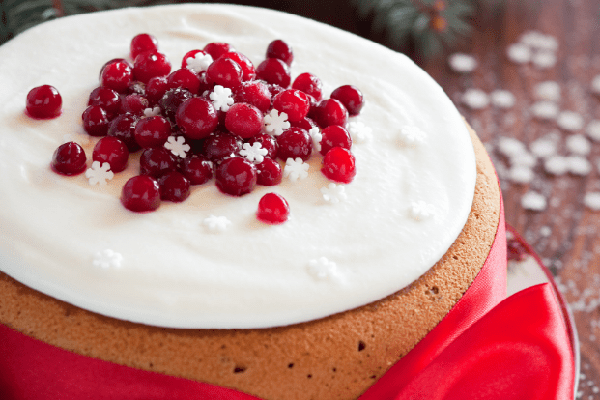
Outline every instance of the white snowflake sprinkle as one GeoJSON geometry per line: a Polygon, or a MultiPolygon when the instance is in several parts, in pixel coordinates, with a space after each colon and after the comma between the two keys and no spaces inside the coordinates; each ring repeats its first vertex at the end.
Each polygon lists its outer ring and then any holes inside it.
{"type": "Polygon", "coordinates": [[[186,68],[191,70],[196,73],[198,73],[202,71],[206,71],[210,65],[213,61],[211,54],[205,54],[202,52],[198,52],[192,57],[188,57],[186,60],[186,68]]]}
{"type": "Polygon", "coordinates": [[[554,81],[545,81],[536,85],[534,89],[535,95],[539,100],[545,100],[552,101],[556,102],[560,100],[560,87],[558,83],[554,81]]]}
{"type": "Polygon", "coordinates": [[[596,75],[592,80],[591,84],[591,88],[592,92],[598,95],[600,95],[600,75],[596,75]]]}
{"type": "Polygon", "coordinates": [[[325,257],[319,257],[321,258],[309,260],[307,268],[308,273],[316,280],[320,281],[329,280],[339,280],[339,274],[335,262],[329,260],[325,257]]]}
{"type": "Polygon", "coordinates": [[[144,113],[144,117],[150,117],[159,116],[161,112],[161,111],[160,107],[156,107],[152,108],[145,108],[143,112],[144,113]]]}
{"type": "Polygon", "coordinates": [[[172,154],[179,157],[184,158],[187,156],[187,152],[190,151],[190,145],[186,144],[184,136],[173,137],[175,136],[170,136],[167,141],[164,145],[165,148],[171,151],[172,154]]]}
{"type": "Polygon", "coordinates": [[[558,115],[557,122],[558,127],[564,130],[579,130],[584,128],[584,119],[581,114],[571,111],[563,111],[558,115]]]}
{"type": "Polygon", "coordinates": [[[213,103],[215,109],[220,110],[226,113],[230,108],[230,106],[234,104],[234,100],[232,96],[232,91],[230,88],[226,88],[220,85],[215,85],[213,90],[209,96],[213,103]]]}
{"type": "Polygon", "coordinates": [[[534,191],[528,191],[521,199],[521,204],[523,208],[528,210],[535,211],[542,211],[546,209],[547,203],[546,198],[542,195],[534,191]]]}
{"type": "Polygon", "coordinates": [[[228,218],[224,216],[219,216],[211,215],[203,220],[203,225],[207,227],[210,231],[216,233],[220,233],[224,232],[231,223],[231,222],[228,218]]]}
{"type": "Polygon", "coordinates": [[[110,165],[107,161],[101,164],[99,161],[94,161],[91,167],[86,171],[85,175],[88,179],[90,185],[100,184],[101,186],[106,185],[108,180],[113,180],[114,174],[110,169],[110,165]]]}
{"type": "Polygon", "coordinates": [[[398,132],[398,137],[402,145],[413,148],[419,143],[421,143],[425,140],[426,136],[425,132],[419,128],[414,126],[407,125],[400,128],[398,132]]]}
{"type": "Polygon", "coordinates": [[[289,157],[286,161],[283,173],[284,177],[288,177],[290,181],[295,182],[300,179],[305,179],[308,175],[309,164],[304,162],[299,156],[294,159],[289,157]]]}
{"type": "Polygon", "coordinates": [[[284,112],[279,113],[274,107],[269,114],[265,115],[264,119],[265,127],[266,131],[276,136],[278,136],[282,134],[284,130],[289,129],[291,125],[288,121],[288,115],[284,112]]]}
{"type": "Polygon", "coordinates": [[[409,208],[409,211],[411,215],[415,220],[420,221],[424,220],[434,215],[435,211],[435,207],[431,204],[429,204],[421,200],[413,202],[409,208]]]}
{"type": "Polygon", "coordinates": [[[94,257],[93,261],[93,265],[104,269],[113,268],[117,269],[121,267],[123,259],[121,254],[110,249],[104,249],[104,250],[97,252],[94,257]]]}
{"type": "Polygon", "coordinates": [[[567,161],[567,157],[559,156],[553,156],[546,159],[544,163],[544,168],[547,173],[554,175],[562,175],[569,171],[569,166],[567,161]]]}
{"type": "Polygon", "coordinates": [[[558,42],[556,38],[550,35],[546,35],[540,32],[536,31],[528,31],[523,34],[520,39],[521,43],[527,44],[529,46],[535,49],[541,50],[554,51],[558,50],[558,42]]]}
{"type": "Polygon", "coordinates": [[[483,91],[479,89],[470,88],[463,94],[462,98],[462,102],[470,108],[474,110],[484,109],[488,106],[490,101],[488,95],[483,91]]]}
{"type": "Polygon", "coordinates": [[[312,145],[315,151],[321,151],[321,148],[322,134],[319,128],[317,127],[312,127],[308,132],[311,137],[312,141],[312,145]]]}
{"type": "Polygon", "coordinates": [[[531,58],[531,53],[530,48],[526,44],[520,43],[516,43],[509,45],[506,51],[507,56],[509,60],[515,63],[520,64],[524,64],[529,62],[531,58]]]}
{"type": "Polygon", "coordinates": [[[245,158],[251,162],[260,163],[264,160],[264,157],[268,154],[268,150],[263,148],[261,143],[256,142],[251,145],[248,143],[244,143],[241,151],[240,149],[240,155],[245,158]]]}
{"type": "Polygon", "coordinates": [[[510,158],[519,156],[523,154],[527,153],[527,149],[524,143],[515,138],[509,137],[500,137],[498,141],[498,151],[503,155],[510,158]]]}
{"type": "Polygon", "coordinates": [[[455,53],[450,55],[448,59],[448,63],[451,69],[456,72],[465,73],[471,72],[475,70],[477,66],[477,60],[471,55],[463,53],[455,53]]]}
{"type": "Polygon", "coordinates": [[[510,168],[508,172],[508,179],[515,183],[520,184],[528,184],[533,180],[534,176],[533,170],[529,166],[521,165],[517,165],[510,168]]]}
{"type": "Polygon", "coordinates": [[[331,183],[326,187],[322,187],[320,190],[322,194],[324,199],[328,202],[334,204],[348,200],[347,199],[347,195],[345,191],[345,187],[342,185],[336,185],[335,183],[331,183]]]}
{"type": "Polygon", "coordinates": [[[585,196],[584,201],[585,205],[591,210],[594,211],[600,211],[600,192],[587,192],[585,196]]]}
{"type": "Polygon", "coordinates": [[[572,154],[582,156],[589,154],[591,150],[591,146],[589,142],[586,137],[582,134],[575,134],[567,137],[565,142],[567,150],[572,154]]]}
{"type": "Polygon", "coordinates": [[[512,156],[509,160],[511,166],[519,166],[531,168],[534,167],[537,161],[537,158],[533,155],[532,154],[527,152],[523,152],[523,153],[512,156]]]}
{"type": "Polygon", "coordinates": [[[490,98],[493,105],[499,108],[505,109],[512,108],[515,104],[516,100],[514,95],[510,92],[505,90],[495,90],[490,94],[490,98]]]}
{"type": "Polygon", "coordinates": [[[530,108],[532,115],[536,118],[542,120],[547,120],[554,119],[558,116],[559,110],[558,106],[555,102],[549,101],[538,101],[533,104],[530,108]]]}
{"type": "Polygon", "coordinates": [[[600,142],[600,120],[592,120],[588,125],[586,128],[586,133],[593,141],[600,142]]]}
{"type": "Polygon", "coordinates": [[[534,65],[540,69],[547,69],[551,68],[555,66],[557,62],[557,57],[555,52],[551,51],[537,51],[533,56],[531,61],[534,65]]]}
{"type": "Polygon", "coordinates": [[[549,157],[557,155],[558,148],[557,141],[549,137],[543,137],[536,140],[530,144],[530,149],[533,154],[538,157],[549,157]]]}
{"type": "Polygon", "coordinates": [[[585,157],[575,156],[566,157],[567,166],[569,172],[575,175],[584,176],[590,172],[592,168],[591,164],[585,157]]]}
{"type": "Polygon", "coordinates": [[[353,121],[348,124],[348,129],[353,141],[359,143],[369,142],[372,138],[372,129],[363,123],[359,121],[353,121]]]}

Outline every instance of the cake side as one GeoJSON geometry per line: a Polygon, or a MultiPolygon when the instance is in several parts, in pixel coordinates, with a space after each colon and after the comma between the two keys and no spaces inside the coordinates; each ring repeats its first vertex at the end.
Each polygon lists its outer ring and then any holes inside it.
{"type": "Polygon", "coordinates": [[[238,389],[268,400],[355,399],[388,370],[394,362],[409,352],[448,312],[468,288],[485,261],[495,237],[500,211],[500,192],[493,166],[476,134],[471,131],[477,166],[477,182],[471,212],[462,232],[441,260],[410,286],[380,301],[315,321],[273,329],[225,330],[182,330],[157,328],[104,317],[49,297],[19,283],[4,273],[0,273],[0,322],[19,331],[53,345],[81,354],[134,367],[238,389]]]}

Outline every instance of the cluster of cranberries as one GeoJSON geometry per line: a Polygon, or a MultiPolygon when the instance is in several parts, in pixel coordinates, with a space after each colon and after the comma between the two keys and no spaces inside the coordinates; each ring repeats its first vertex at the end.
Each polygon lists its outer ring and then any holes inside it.
{"type": "MultiPolygon", "coordinates": [[[[355,159],[350,150],[353,141],[346,128],[349,116],[357,116],[363,104],[362,93],[352,85],[341,86],[332,92],[329,99],[323,99],[321,79],[309,72],[302,73],[292,83],[290,69],[293,58],[292,47],[279,39],[269,44],[264,61],[255,68],[250,60],[227,43],[209,43],[201,50],[191,50],[184,56],[181,68],[172,72],[171,62],[158,49],[157,39],[147,33],[133,37],[130,47],[131,62],[125,59],[111,59],[100,70],[100,86],[91,92],[87,108],[82,115],[83,125],[88,134],[101,138],[95,146],[92,156],[94,161],[107,162],[114,173],[124,170],[127,166],[130,153],[141,150],[139,175],[131,178],[123,188],[121,200],[127,209],[137,212],[154,211],[162,200],[181,202],[188,197],[191,185],[201,185],[215,177],[217,187],[226,194],[240,196],[250,192],[257,185],[274,186],[282,181],[282,168],[277,159],[300,158],[305,162],[313,152],[313,141],[308,131],[318,127],[322,136],[320,153],[324,156],[322,171],[331,181],[350,183],[356,174],[355,159]],[[276,137],[264,132],[265,118],[273,109],[286,113],[290,127],[276,137]],[[245,142],[251,145],[257,143],[268,152],[261,163],[256,163],[240,155],[245,142]],[[177,156],[164,146],[171,136],[183,136],[190,148],[185,157],[177,156]],[[225,112],[213,102],[215,92],[225,88],[231,89],[233,102],[225,112]],[[191,61],[207,59],[206,68],[191,68],[191,61]],[[160,111],[156,115],[148,116],[144,113],[149,109],[160,111]]],[[[80,174],[86,167],[86,157],[82,148],[73,141],[58,147],[50,164],[55,172],[66,175],[80,174]]],[[[41,118],[54,117],[60,113],[60,95],[49,85],[32,90],[27,100],[27,110],[30,115],[41,118]]],[[[260,201],[257,217],[264,221],[277,224],[286,220],[289,208],[284,198],[270,192],[260,201]]]]}

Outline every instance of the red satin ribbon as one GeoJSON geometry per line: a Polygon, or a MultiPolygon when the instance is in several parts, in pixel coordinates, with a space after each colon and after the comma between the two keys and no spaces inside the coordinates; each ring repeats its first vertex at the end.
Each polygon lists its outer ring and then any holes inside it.
{"type": "MultiPolygon", "coordinates": [[[[468,399],[505,400],[560,400],[573,399],[574,375],[574,360],[566,327],[553,289],[547,284],[532,287],[501,301],[505,297],[506,279],[506,248],[503,213],[498,231],[488,258],[470,288],[443,320],[412,351],[393,366],[380,380],[361,396],[360,400],[464,400],[468,399]]],[[[75,354],[31,338],[0,324],[0,398],[4,400],[137,400],[205,399],[218,400],[261,400],[235,390],[127,367],[75,354]]]]}

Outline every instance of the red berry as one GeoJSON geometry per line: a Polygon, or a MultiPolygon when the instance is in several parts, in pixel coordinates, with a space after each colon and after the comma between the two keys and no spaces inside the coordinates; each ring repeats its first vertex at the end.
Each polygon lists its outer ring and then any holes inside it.
{"type": "Polygon", "coordinates": [[[304,129],[308,131],[313,128],[317,127],[316,123],[310,118],[306,117],[298,121],[294,121],[290,122],[291,127],[298,127],[304,129]]]}
{"type": "Polygon", "coordinates": [[[355,116],[359,114],[363,106],[363,95],[361,91],[353,85],[346,85],[336,88],[331,94],[329,98],[339,100],[346,108],[350,116],[355,116]]]}
{"type": "Polygon", "coordinates": [[[112,119],[121,112],[121,99],[118,93],[110,88],[104,87],[98,87],[91,92],[88,101],[88,105],[93,105],[100,106],[106,112],[108,119],[112,119]]]}
{"type": "Polygon", "coordinates": [[[147,51],[149,52],[143,52],[135,57],[133,73],[135,79],[144,83],[148,83],[151,78],[159,76],[165,76],[169,74],[171,70],[171,64],[165,55],[159,52],[147,51]]]}
{"type": "Polygon", "coordinates": [[[282,196],[276,193],[266,193],[261,199],[258,205],[257,218],[261,221],[270,224],[279,224],[284,222],[288,219],[290,212],[289,204],[287,202],[282,196]]]}
{"type": "Polygon", "coordinates": [[[241,67],[242,71],[242,77],[243,81],[247,81],[254,80],[256,76],[255,68],[251,61],[247,57],[241,53],[234,51],[224,53],[221,57],[229,58],[235,62],[241,67]]]}
{"type": "Polygon", "coordinates": [[[334,147],[325,155],[321,172],[329,179],[336,182],[349,184],[353,180],[357,173],[356,169],[355,158],[349,150],[339,147],[334,147]]]}
{"type": "Polygon", "coordinates": [[[157,51],[158,47],[158,42],[156,38],[152,35],[143,33],[135,36],[132,40],[130,44],[130,55],[133,60],[141,53],[148,51],[157,51]]]}
{"type": "Polygon", "coordinates": [[[232,133],[240,136],[243,138],[249,138],[261,132],[264,122],[262,113],[259,109],[252,105],[247,103],[234,103],[226,113],[225,122],[226,128],[232,133]]]}
{"type": "Polygon", "coordinates": [[[352,145],[352,139],[350,134],[345,128],[336,125],[332,125],[322,130],[321,148],[320,153],[325,156],[331,148],[337,147],[341,147],[350,150],[352,145]]]}
{"type": "Polygon", "coordinates": [[[238,136],[228,133],[215,133],[208,136],[204,142],[203,153],[208,159],[214,162],[218,162],[228,157],[238,156],[243,144],[242,138],[238,136]]]}
{"type": "Polygon", "coordinates": [[[93,151],[92,159],[101,163],[108,162],[113,173],[122,172],[127,167],[129,155],[129,150],[123,141],[113,136],[108,136],[100,139],[96,144],[93,151]]]}
{"type": "Polygon", "coordinates": [[[200,86],[200,78],[195,73],[190,70],[186,69],[179,69],[181,70],[174,71],[168,76],[167,80],[169,89],[180,88],[186,89],[193,94],[197,94],[199,90],[200,86]]]}
{"type": "Polygon", "coordinates": [[[275,40],[268,45],[266,54],[266,58],[276,58],[281,60],[289,66],[292,64],[294,58],[292,49],[290,45],[285,42],[281,40],[275,40]]]}
{"type": "Polygon", "coordinates": [[[51,167],[54,172],[64,175],[71,176],[82,173],[86,168],[86,156],[84,151],[80,145],[74,142],[69,142],[64,144],[63,144],[56,149],[53,155],[51,163],[51,167]]]}
{"type": "Polygon", "coordinates": [[[217,167],[215,175],[216,181],[216,186],[224,193],[236,196],[241,196],[252,191],[256,184],[257,180],[257,171],[255,165],[243,157],[230,157],[221,162],[221,164],[217,167]]]}
{"type": "Polygon", "coordinates": [[[288,116],[288,120],[291,122],[301,120],[308,114],[310,103],[307,95],[300,90],[291,89],[285,90],[276,95],[273,99],[273,108],[274,108],[281,112],[285,112],[288,116]]]}
{"type": "Polygon", "coordinates": [[[275,97],[276,95],[285,90],[286,89],[279,85],[278,84],[268,83],[268,88],[271,94],[271,98],[275,97]]]}
{"type": "Polygon", "coordinates": [[[106,136],[108,130],[109,120],[106,113],[103,108],[97,105],[91,105],[84,111],[82,115],[83,125],[85,130],[89,135],[94,136],[106,136]]]}
{"type": "Polygon", "coordinates": [[[199,139],[207,136],[214,131],[218,123],[218,117],[213,105],[211,102],[201,98],[191,98],[183,102],[178,108],[176,114],[176,120],[177,124],[187,138],[192,139],[199,139]]]}
{"type": "Polygon", "coordinates": [[[271,94],[268,87],[264,82],[257,80],[251,81],[244,81],[235,94],[234,98],[236,102],[242,102],[251,104],[256,107],[262,112],[264,113],[268,112],[271,107],[271,94]]]}
{"type": "Polygon", "coordinates": [[[143,148],[162,147],[172,132],[170,123],[163,117],[159,116],[141,118],[135,127],[135,138],[138,144],[143,148]]]}
{"type": "Polygon", "coordinates": [[[269,83],[278,85],[284,88],[289,87],[291,80],[291,73],[288,65],[279,59],[275,58],[268,58],[259,65],[256,70],[258,78],[264,80],[269,83]]]}
{"type": "Polygon", "coordinates": [[[177,170],[177,162],[176,158],[171,151],[163,147],[145,149],[140,158],[140,174],[150,176],[157,178],[167,172],[177,170]]]}
{"type": "Polygon", "coordinates": [[[233,60],[224,56],[215,60],[208,68],[206,72],[208,82],[226,87],[232,89],[238,88],[242,82],[243,72],[241,67],[233,60]]]}
{"type": "Polygon", "coordinates": [[[235,50],[230,44],[226,43],[209,43],[204,47],[204,51],[212,56],[213,60],[215,60],[224,54],[235,50]]]}
{"type": "Polygon", "coordinates": [[[62,99],[57,89],[49,85],[43,85],[33,88],[28,94],[26,100],[26,108],[28,115],[34,118],[45,119],[53,118],[59,116],[62,110],[62,99]]]}
{"type": "Polygon", "coordinates": [[[104,66],[101,73],[101,86],[112,89],[119,93],[126,93],[129,89],[130,83],[131,85],[133,75],[132,70],[128,62],[124,61],[114,61],[104,66]]]}
{"type": "Polygon", "coordinates": [[[100,70],[100,74],[99,75],[101,79],[102,73],[105,67],[115,62],[122,62],[127,64],[132,71],[133,67],[133,64],[126,59],[124,58],[115,58],[108,61],[104,64],[100,70]]]}
{"type": "Polygon", "coordinates": [[[191,185],[200,185],[209,181],[213,176],[213,165],[205,156],[199,155],[184,158],[181,166],[181,170],[184,175],[189,181],[191,185]]]}
{"type": "Polygon", "coordinates": [[[190,182],[182,173],[175,171],[169,171],[161,176],[158,180],[161,200],[176,202],[182,202],[190,195],[190,182]]]}
{"type": "Polygon", "coordinates": [[[141,148],[135,139],[135,127],[139,119],[135,116],[130,114],[121,114],[111,121],[108,128],[108,136],[113,136],[124,142],[130,152],[135,152],[141,148]]]}
{"type": "Polygon", "coordinates": [[[265,157],[263,161],[256,165],[258,173],[257,178],[257,184],[264,186],[274,186],[280,184],[282,180],[283,174],[283,170],[278,162],[271,158],[265,157]]]}
{"type": "Polygon", "coordinates": [[[144,110],[149,107],[149,101],[144,97],[139,94],[130,94],[123,98],[121,102],[121,114],[125,113],[129,113],[133,115],[140,116],[144,115],[144,110]]]}
{"type": "Polygon", "coordinates": [[[331,125],[338,125],[344,127],[347,125],[348,117],[348,112],[344,105],[340,101],[333,99],[326,99],[319,102],[317,106],[311,111],[311,115],[315,121],[321,128],[325,128],[331,125]]]}
{"type": "Polygon", "coordinates": [[[160,193],[158,183],[155,179],[149,176],[139,175],[129,179],[122,189],[121,202],[128,210],[135,212],[148,212],[156,210],[160,204],[160,193]]]}
{"type": "Polygon", "coordinates": [[[214,87],[214,84],[210,83],[208,80],[206,71],[201,71],[198,75],[200,82],[200,86],[198,92],[199,95],[203,95],[206,91],[212,91],[214,87]]]}
{"type": "Polygon", "coordinates": [[[275,158],[277,154],[277,144],[276,140],[273,136],[266,133],[260,133],[248,139],[247,142],[251,145],[256,142],[260,143],[263,149],[266,149],[268,152],[266,157],[275,158]]]}
{"type": "Polygon", "coordinates": [[[316,76],[310,73],[306,72],[299,75],[293,82],[292,87],[294,89],[300,90],[305,93],[313,97],[317,101],[322,100],[322,83],[320,79],[316,76]]]}
{"type": "Polygon", "coordinates": [[[276,138],[278,148],[277,153],[278,157],[285,161],[289,158],[294,158],[299,157],[306,162],[312,153],[312,139],[306,130],[299,128],[291,128],[286,130],[276,138]]]}
{"type": "Polygon", "coordinates": [[[179,88],[175,88],[167,91],[159,101],[158,104],[161,108],[162,114],[172,122],[176,122],[176,117],[177,111],[182,103],[188,99],[192,99],[193,95],[187,89],[179,88]]]}
{"type": "Polygon", "coordinates": [[[146,85],[145,94],[151,105],[157,104],[158,102],[164,95],[168,89],[167,78],[163,76],[159,77],[155,77],[150,79],[146,85]]]}

